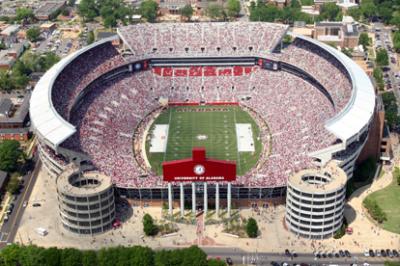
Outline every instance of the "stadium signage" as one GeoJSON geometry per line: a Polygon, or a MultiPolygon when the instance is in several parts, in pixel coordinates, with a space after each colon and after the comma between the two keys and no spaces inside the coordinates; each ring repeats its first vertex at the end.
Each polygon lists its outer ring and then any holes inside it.
{"type": "Polygon", "coordinates": [[[206,158],[206,152],[204,148],[194,148],[192,151],[192,158],[185,159],[166,162],[163,163],[163,180],[167,182],[221,182],[234,181],[236,178],[236,163],[228,161],[206,158]]]}

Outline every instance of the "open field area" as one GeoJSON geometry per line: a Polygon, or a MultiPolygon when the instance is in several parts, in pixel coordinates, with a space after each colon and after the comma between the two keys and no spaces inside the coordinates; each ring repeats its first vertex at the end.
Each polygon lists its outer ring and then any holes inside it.
{"type": "Polygon", "coordinates": [[[207,157],[224,160],[237,161],[237,175],[243,175],[254,166],[258,159],[261,151],[262,146],[261,142],[258,138],[259,134],[259,129],[252,117],[238,106],[181,106],[169,108],[159,115],[151,127],[149,133],[153,132],[155,125],[169,125],[168,136],[166,151],[161,153],[149,153],[149,138],[147,138],[146,151],[149,161],[153,168],[158,174],[162,173],[161,165],[163,161],[168,161],[181,159],[191,157],[191,152],[193,147],[205,147],[207,152],[207,157]],[[239,152],[238,149],[235,125],[240,123],[247,124],[251,124],[253,140],[255,148],[255,152],[239,152]]]}
{"type": "Polygon", "coordinates": [[[392,232],[400,234],[400,186],[394,180],[390,185],[383,189],[375,192],[369,195],[368,198],[375,200],[382,209],[387,215],[387,220],[382,223],[384,229],[392,232]]]}

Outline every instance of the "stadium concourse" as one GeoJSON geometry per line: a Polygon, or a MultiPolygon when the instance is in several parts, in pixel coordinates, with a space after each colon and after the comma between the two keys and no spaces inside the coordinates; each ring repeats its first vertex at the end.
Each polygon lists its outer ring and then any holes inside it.
{"type": "MultiPolygon", "coordinates": [[[[91,167],[105,175],[110,176],[120,195],[151,204],[164,202],[172,197],[178,200],[182,191],[187,201],[196,193],[203,195],[203,186],[189,184],[182,189],[175,182],[169,191],[167,183],[148,166],[144,145],[149,125],[161,111],[171,103],[211,105],[225,103],[234,103],[256,114],[261,140],[271,143],[270,147],[264,148],[256,165],[231,183],[221,182],[218,191],[220,197],[226,199],[230,193],[236,205],[265,204],[285,201],[287,179],[301,170],[323,167],[332,160],[351,178],[355,162],[367,139],[369,127],[375,111],[375,94],[368,76],[350,59],[333,48],[306,37],[294,36],[291,44],[284,46],[282,40],[288,29],[286,25],[256,22],[237,22],[233,23],[188,23],[131,25],[118,29],[118,36],[103,40],[88,46],[64,58],[45,74],[36,86],[32,96],[30,109],[31,119],[39,140],[40,155],[45,167],[52,175],[57,176],[71,163],[91,167]]],[[[211,200],[215,199],[215,182],[208,183],[208,194],[211,200]]],[[[321,186],[321,195],[325,193],[321,186]]]]}

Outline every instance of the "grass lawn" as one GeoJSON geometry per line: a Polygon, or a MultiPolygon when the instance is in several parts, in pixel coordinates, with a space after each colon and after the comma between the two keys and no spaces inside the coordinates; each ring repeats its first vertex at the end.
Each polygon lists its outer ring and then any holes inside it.
{"type": "Polygon", "coordinates": [[[396,233],[400,234],[400,187],[394,180],[389,186],[381,190],[375,192],[367,197],[375,200],[382,209],[387,215],[387,221],[382,223],[382,227],[386,230],[396,233]]]}
{"type": "Polygon", "coordinates": [[[252,117],[238,106],[181,106],[177,107],[171,107],[166,110],[157,117],[150,129],[150,133],[156,124],[169,124],[169,129],[166,153],[150,153],[149,148],[150,138],[147,138],[146,147],[147,156],[152,167],[158,174],[162,175],[162,162],[181,159],[191,157],[191,152],[193,147],[205,147],[207,152],[207,157],[224,160],[236,161],[237,165],[237,174],[242,175],[255,165],[259,157],[262,148],[261,142],[258,138],[259,134],[259,129],[252,117]],[[235,123],[248,123],[252,125],[253,136],[255,148],[255,152],[238,152],[235,123]],[[206,136],[206,139],[197,138],[200,136],[206,136]]]}

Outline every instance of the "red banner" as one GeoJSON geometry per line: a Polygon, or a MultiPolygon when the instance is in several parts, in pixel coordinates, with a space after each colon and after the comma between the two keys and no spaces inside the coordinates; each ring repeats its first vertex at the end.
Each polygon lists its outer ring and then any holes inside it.
{"type": "Polygon", "coordinates": [[[215,182],[236,181],[236,163],[234,162],[206,158],[206,152],[204,148],[193,148],[192,153],[192,158],[185,159],[166,162],[163,163],[163,180],[167,182],[215,182]]]}

